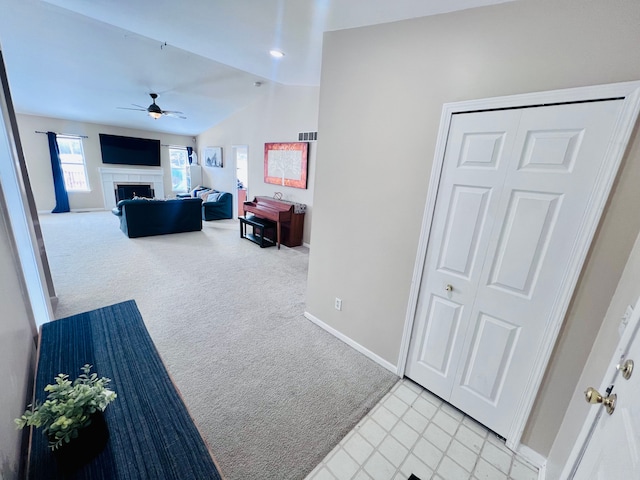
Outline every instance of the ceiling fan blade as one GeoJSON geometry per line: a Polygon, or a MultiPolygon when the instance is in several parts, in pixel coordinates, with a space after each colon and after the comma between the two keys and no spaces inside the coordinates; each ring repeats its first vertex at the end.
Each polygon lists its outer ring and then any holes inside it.
{"type": "Polygon", "coordinates": [[[146,108],[137,108],[121,107],[117,107],[115,108],[122,109],[130,110],[141,111],[147,111],[146,108]]]}
{"type": "Polygon", "coordinates": [[[167,110],[163,111],[162,112],[163,115],[172,117],[177,118],[185,119],[188,117],[182,116],[183,112],[175,111],[165,111],[167,110]]]}

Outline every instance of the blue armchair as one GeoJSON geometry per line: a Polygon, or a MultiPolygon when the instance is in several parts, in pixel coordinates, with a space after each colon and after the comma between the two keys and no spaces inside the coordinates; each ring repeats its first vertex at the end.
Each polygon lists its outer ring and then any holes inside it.
{"type": "Polygon", "coordinates": [[[202,205],[202,219],[206,221],[222,219],[229,219],[233,218],[233,197],[231,193],[212,190],[205,198],[202,205]]]}

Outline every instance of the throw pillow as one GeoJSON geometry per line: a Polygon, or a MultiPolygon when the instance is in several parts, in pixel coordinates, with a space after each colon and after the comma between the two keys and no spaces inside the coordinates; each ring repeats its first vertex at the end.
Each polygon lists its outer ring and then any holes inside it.
{"type": "Polygon", "coordinates": [[[203,190],[208,190],[208,188],[201,186],[203,185],[199,185],[190,191],[190,195],[193,197],[197,197],[197,192],[203,190]]]}
{"type": "Polygon", "coordinates": [[[211,191],[211,189],[205,188],[207,189],[200,190],[196,192],[196,198],[202,198],[203,201],[205,201],[206,195],[208,195],[211,191]]]}
{"type": "Polygon", "coordinates": [[[211,202],[217,202],[219,199],[221,195],[221,192],[210,192],[207,196],[207,200],[203,199],[203,203],[204,201],[211,202]]]}

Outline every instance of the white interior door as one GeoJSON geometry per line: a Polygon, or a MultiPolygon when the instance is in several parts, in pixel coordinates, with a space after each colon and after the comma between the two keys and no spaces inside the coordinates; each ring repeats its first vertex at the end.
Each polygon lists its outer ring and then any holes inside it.
{"type": "MultiPolygon", "coordinates": [[[[612,385],[607,380],[600,388],[600,393],[606,397],[606,389],[610,388],[611,395],[616,395],[615,408],[609,415],[602,406],[595,406],[591,408],[600,408],[598,415],[574,474],[570,475],[569,479],[584,480],[640,479],[640,337],[636,327],[629,344],[619,346],[606,376],[614,379],[612,385]],[[636,366],[627,380],[613,365],[624,365],[627,360],[633,361],[636,366]],[[621,357],[618,352],[621,348],[623,353],[621,357]]],[[[636,318],[628,323],[637,325],[640,312],[640,301],[633,310],[636,318]]]]}
{"type": "Polygon", "coordinates": [[[594,192],[604,161],[622,104],[622,99],[452,115],[444,162],[433,219],[405,374],[503,436],[507,437],[553,309],[565,285],[574,245],[585,235],[584,221],[592,213],[594,192]]]}

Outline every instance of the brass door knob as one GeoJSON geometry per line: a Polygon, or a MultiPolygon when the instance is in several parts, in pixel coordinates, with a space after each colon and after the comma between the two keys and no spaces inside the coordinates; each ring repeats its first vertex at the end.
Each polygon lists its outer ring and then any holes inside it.
{"type": "Polygon", "coordinates": [[[625,361],[623,365],[617,365],[617,367],[616,367],[621,373],[624,379],[628,380],[631,376],[633,371],[634,365],[634,361],[630,359],[625,361]]]}
{"type": "Polygon", "coordinates": [[[593,387],[589,387],[585,392],[585,398],[588,403],[593,404],[603,404],[605,407],[608,414],[611,415],[614,411],[617,398],[617,394],[612,394],[604,397],[595,389],[593,387]]]}
{"type": "Polygon", "coordinates": [[[447,284],[445,288],[446,291],[448,292],[452,292],[453,290],[453,286],[451,284],[447,284]]]}

